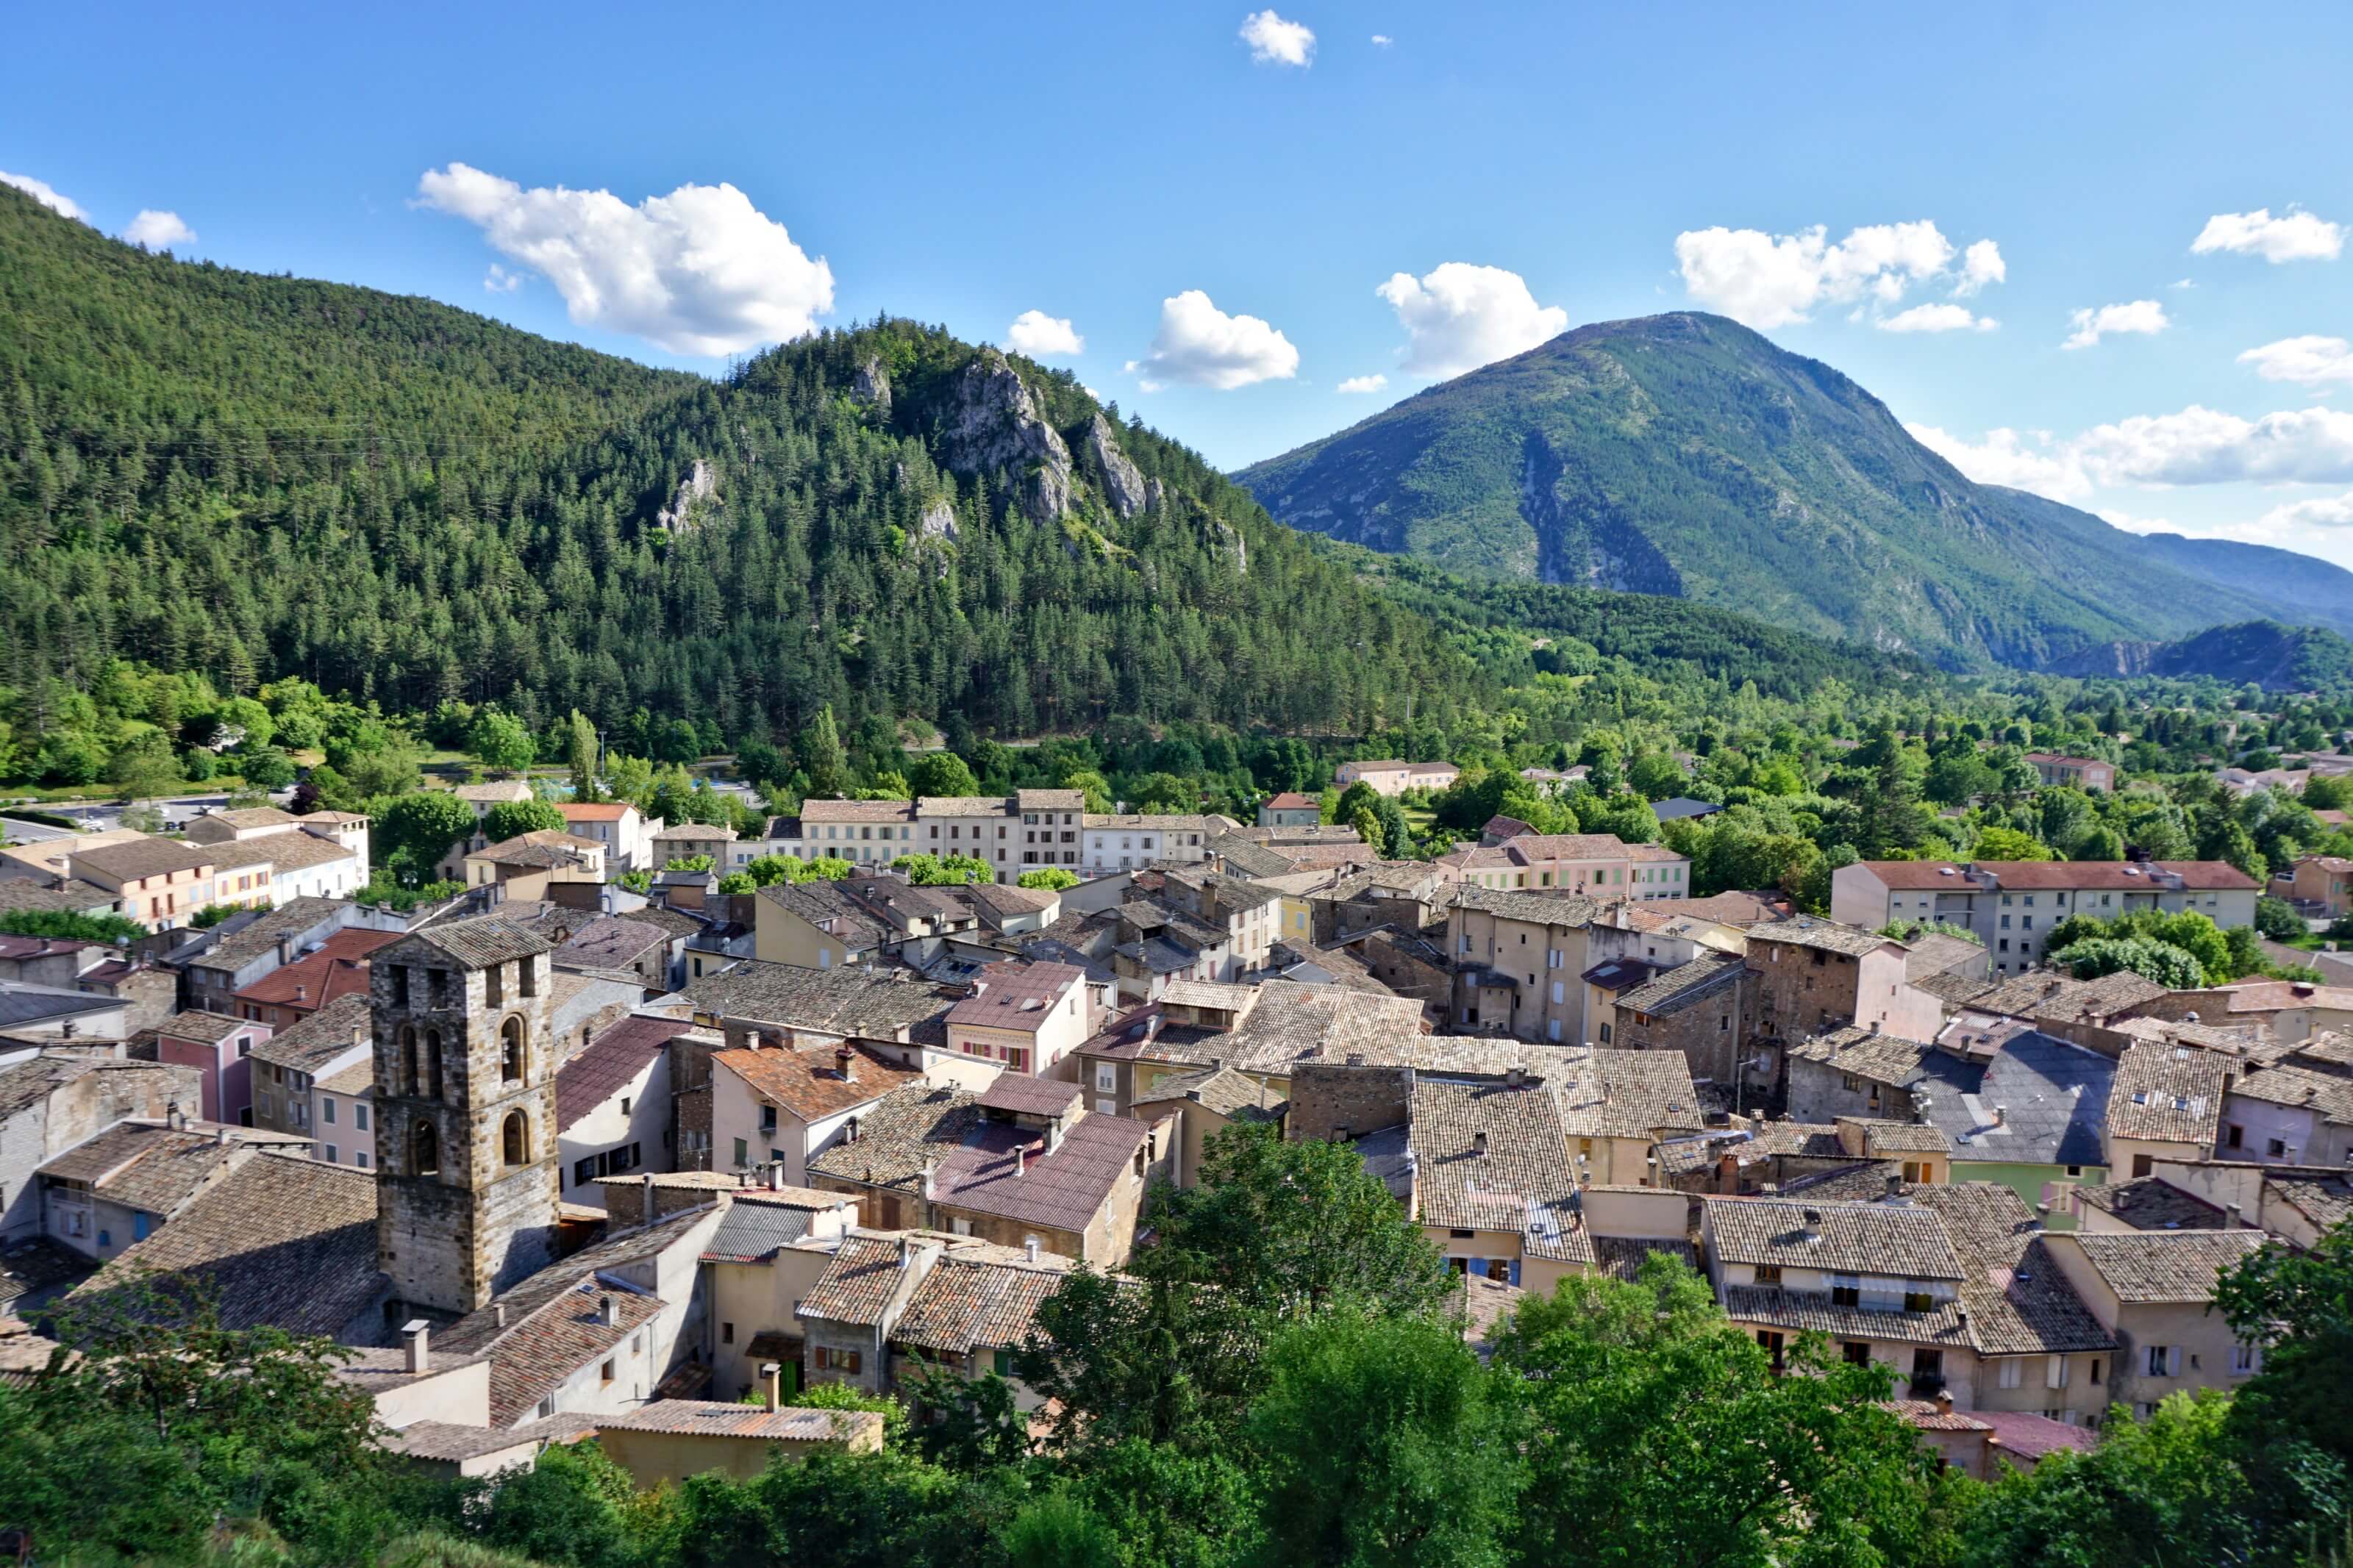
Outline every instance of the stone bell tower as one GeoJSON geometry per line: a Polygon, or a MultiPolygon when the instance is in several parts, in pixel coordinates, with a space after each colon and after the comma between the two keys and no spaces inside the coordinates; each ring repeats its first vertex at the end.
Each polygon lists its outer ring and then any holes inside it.
{"type": "Polygon", "coordinates": [[[556,1059],[549,1023],[552,943],[525,927],[496,915],[427,927],[375,951],[368,963],[375,1052],[379,1264],[401,1303],[459,1313],[470,1312],[554,1259],[560,1186],[554,1087],[556,1059]]]}

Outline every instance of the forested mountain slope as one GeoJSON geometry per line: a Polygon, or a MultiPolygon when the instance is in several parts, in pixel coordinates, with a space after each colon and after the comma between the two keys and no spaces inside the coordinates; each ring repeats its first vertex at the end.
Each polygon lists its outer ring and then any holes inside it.
{"type": "Polygon", "coordinates": [[[2052,673],[2090,678],[2146,676],[2168,679],[2210,679],[2233,686],[2254,685],[2272,691],[2339,693],[2353,689],[2353,642],[2331,631],[2261,620],[2208,629],[2177,641],[2166,643],[2114,643],[2085,650],[2053,668],[2052,673]]]}
{"type": "Polygon", "coordinates": [[[1426,624],[1266,517],[1246,494],[1176,444],[1107,419],[1071,378],[898,321],[786,344],[714,383],[553,343],[438,304],[343,286],[246,274],[143,255],[0,187],[0,632],[16,701],[60,700],[111,656],[210,672],[234,690],[281,673],[411,710],[449,697],[502,701],[532,720],[574,706],[602,719],[637,709],[713,718],[728,736],[793,725],[829,700],[848,721],[950,713],[1014,734],[1092,724],[1109,713],[1360,731],[1409,704],[1434,717],[1473,697],[1484,678],[1426,624]]]}
{"type": "MultiPolygon", "coordinates": [[[[1718,316],[1682,313],[1589,326],[1409,398],[1339,434],[1249,468],[1239,476],[1280,521],[1461,570],[1687,597],[1803,630],[1920,651],[1951,666],[2037,666],[2097,643],[2163,637],[2279,611],[2259,590],[2262,563],[2231,576],[2187,558],[2171,560],[2088,514],[2009,489],[1976,485],[1910,437],[1884,405],[1848,378],[1718,316]]],[[[2316,591],[2310,616],[2353,627],[2353,576],[2316,591]]]]}

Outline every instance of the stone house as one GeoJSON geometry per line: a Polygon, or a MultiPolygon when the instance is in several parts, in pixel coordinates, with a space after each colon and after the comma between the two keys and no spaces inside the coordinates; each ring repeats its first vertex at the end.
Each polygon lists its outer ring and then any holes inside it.
{"type": "Polygon", "coordinates": [[[1751,976],[1744,987],[1745,1029],[1755,1044],[1783,1049],[1792,1042],[1848,1026],[1873,1028],[1905,1039],[1932,1040],[1945,1021],[1939,998],[1911,984],[1906,973],[1906,950],[1901,943],[1853,927],[1801,917],[1790,921],[1766,922],[1750,928],[1746,957],[1751,976]]]}
{"type": "Polygon", "coordinates": [[[315,1140],[321,1157],[342,1163],[346,1130],[365,1132],[365,1127],[347,1129],[340,1106],[332,1127],[319,1125],[313,1119],[322,1113],[314,1094],[318,1082],[373,1058],[371,1007],[364,989],[343,994],[256,1044],[250,1058],[254,1127],[315,1140]],[[322,1146],[331,1142],[335,1146],[332,1155],[322,1146]]]}
{"type": "Polygon", "coordinates": [[[215,1123],[191,1122],[183,1115],[169,1114],[162,1121],[122,1121],[45,1162],[37,1172],[44,1214],[43,1234],[62,1246],[100,1263],[118,1257],[177,1218],[265,1147],[291,1145],[290,1152],[301,1153],[301,1141],[215,1123]]]}
{"type": "Polygon", "coordinates": [[[13,1245],[42,1233],[42,1187],[35,1173],[46,1161],[82,1143],[116,1123],[133,1119],[162,1122],[174,1106],[196,1105],[202,1084],[195,1069],[163,1063],[77,1055],[42,1054],[0,1066],[0,1244],[13,1245]]]}
{"type": "Polygon", "coordinates": [[[807,1381],[843,1383],[878,1394],[894,1390],[920,1360],[972,1377],[992,1373],[1011,1382],[1018,1407],[1034,1412],[1043,1402],[1014,1375],[1013,1354],[1028,1336],[1036,1310],[1060,1285],[1075,1260],[1029,1245],[1018,1248],[924,1232],[880,1233],[860,1229],[836,1243],[823,1275],[800,1300],[797,1313],[804,1330],[803,1373],[807,1381]]]}

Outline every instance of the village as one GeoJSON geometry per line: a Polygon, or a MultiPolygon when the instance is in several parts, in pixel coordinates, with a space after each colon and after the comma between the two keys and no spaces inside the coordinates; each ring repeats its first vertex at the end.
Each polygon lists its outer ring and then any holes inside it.
{"type": "MultiPolygon", "coordinates": [[[[45,1364],[47,1316],[160,1279],[203,1284],[225,1324],[326,1336],[357,1352],[337,1374],[372,1398],[385,1446],[438,1474],[492,1477],[592,1436],[641,1485],[760,1470],[771,1450],[877,1447],[880,1416],[793,1403],[822,1384],[889,1394],[918,1363],[1002,1376],[1038,1423],[1051,1414],[1013,1372],[1038,1309],[1076,1268],[1118,1274],[1149,1236],[1154,1190],[1186,1190],[1232,1129],[1349,1148],[1458,1276],[1454,1316],[1477,1346],[1516,1305],[1577,1275],[1631,1279],[1657,1254],[1696,1268],[1727,1318],[1779,1364],[1803,1335],[1893,1373],[1895,1410],[1944,1460],[1982,1479],[2090,1446],[2105,1413],[2245,1382],[2264,1355],[2211,1310],[2218,1279],[2267,1243],[2310,1247],[2353,1204],[2353,986],[2263,979],[2171,990],[2126,969],[2083,981],[2043,964],[2049,931],[2071,916],[2197,912],[2225,931],[2249,927],[2264,888],[2224,861],[1858,861],[1833,873],[1828,919],[1769,888],[1693,897],[1685,857],[1605,834],[1543,834],[1507,816],[1435,859],[1390,860],[1299,791],[1268,795],[1255,816],[1090,812],[1074,788],[993,796],[807,800],[754,838],[611,803],[556,804],[563,827],[459,840],[440,868],[452,893],[402,910],[352,897],[369,882],[369,819],[353,812],[206,807],[166,837],[115,828],[0,850],[0,909],[128,918],[149,934],[113,942],[0,935],[0,1376],[45,1364]],[[836,862],[828,874],[725,892],[730,873],[771,858],[836,862]],[[968,880],[912,880],[911,856],[976,862],[968,880]]],[[[1333,781],[1392,795],[1451,784],[1452,764],[1362,761],[1333,781]]],[[[455,786],[479,822],[534,795],[517,778],[455,786]]],[[[2283,894],[2337,872],[2287,870],[2283,894]]]]}

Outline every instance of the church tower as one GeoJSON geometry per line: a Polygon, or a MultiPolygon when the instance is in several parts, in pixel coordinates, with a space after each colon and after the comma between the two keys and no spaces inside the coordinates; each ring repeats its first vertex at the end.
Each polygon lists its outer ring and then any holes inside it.
{"type": "Polygon", "coordinates": [[[552,943],[519,923],[491,915],[426,928],[375,951],[369,963],[375,1053],[379,1265],[405,1305],[468,1313],[554,1260],[560,1187],[554,1087],[556,1061],[549,1024],[552,943]]]}

